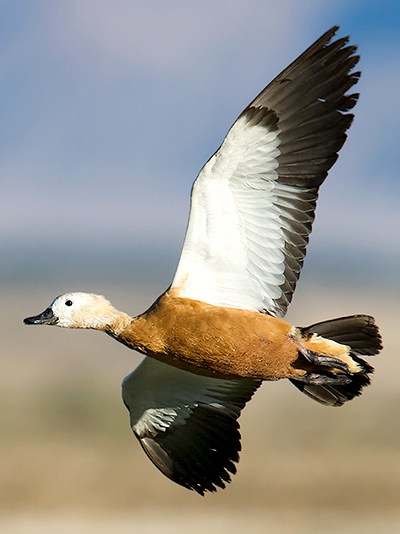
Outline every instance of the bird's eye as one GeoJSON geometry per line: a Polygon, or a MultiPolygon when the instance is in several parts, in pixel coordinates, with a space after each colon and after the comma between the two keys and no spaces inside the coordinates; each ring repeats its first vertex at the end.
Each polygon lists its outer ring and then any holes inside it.
{"type": "Polygon", "coordinates": [[[66,300],[65,305],[68,306],[72,306],[73,302],[70,300],[66,300]]]}

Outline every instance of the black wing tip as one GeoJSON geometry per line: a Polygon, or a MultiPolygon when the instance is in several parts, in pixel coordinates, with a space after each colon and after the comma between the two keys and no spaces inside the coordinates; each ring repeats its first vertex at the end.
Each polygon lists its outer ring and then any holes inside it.
{"type": "Polygon", "coordinates": [[[233,411],[229,409],[229,405],[218,407],[210,405],[200,404],[192,409],[192,415],[186,420],[184,425],[171,426],[167,432],[160,432],[155,436],[146,435],[140,436],[135,432],[146,454],[157,468],[172,481],[185,488],[204,496],[206,492],[214,493],[219,489],[224,489],[231,481],[231,475],[237,474],[236,464],[239,460],[239,453],[241,449],[239,425],[237,419],[240,414],[241,405],[237,410],[232,406],[233,411]]]}
{"type": "Polygon", "coordinates": [[[172,472],[169,474],[163,471],[166,476],[179,485],[187,489],[195,492],[204,497],[207,492],[214,493],[219,489],[225,489],[227,484],[231,482],[231,475],[235,475],[237,471],[236,464],[239,460],[238,450],[235,449],[231,455],[221,463],[217,460],[214,466],[209,465],[206,458],[198,459],[196,466],[192,461],[188,466],[182,461],[175,464],[172,472]]]}
{"type": "MultiPolygon", "coordinates": [[[[341,47],[346,45],[350,40],[350,35],[346,35],[337,39],[333,42],[332,40],[336,35],[340,29],[340,25],[335,25],[329,29],[324,33],[321,36],[314,44],[320,43],[327,45],[335,43],[341,44],[341,47]]],[[[357,50],[358,46],[354,44],[347,48],[354,48],[354,50],[357,50]]]]}
{"type": "Polygon", "coordinates": [[[332,35],[336,34],[339,29],[340,29],[340,25],[335,25],[326,33],[331,32],[332,32],[332,35]]]}
{"type": "MultiPolygon", "coordinates": [[[[231,476],[227,470],[223,475],[219,475],[218,479],[197,481],[192,480],[190,477],[186,478],[181,476],[171,476],[170,479],[179,485],[187,489],[195,492],[200,495],[204,497],[208,493],[215,493],[219,489],[225,489],[227,484],[231,483],[231,476]]],[[[236,469],[232,472],[233,476],[236,473],[236,469]]]]}
{"type": "MultiPolygon", "coordinates": [[[[320,36],[313,44],[309,46],[307,50],[305,52],[309,50],[314,47],[319,49],[319,47],[330,43],[332,39],[337,33],[339,31],[340,27],[339,25],[334,25],[320,36]]],[[[349,39],[349,35],[341,38],[342,39],[347,40],[346,43],[349,39]]]]}
{"type": "Polygon", "coordinates": [[[324,51],[328,48],[340,50],[346,49],[348,57],[351,57],[355,59],[355,63],[357,63],[361,56],[353,56],[358,49],[358,45],[354,44],[349,45],[350,35],[346,35],[342,37],[339,37],[333,40],[340,28],[340,25],[335,25],[325,32],[300,55],[295,62],[301,58],[318,54],[324,51]]]}

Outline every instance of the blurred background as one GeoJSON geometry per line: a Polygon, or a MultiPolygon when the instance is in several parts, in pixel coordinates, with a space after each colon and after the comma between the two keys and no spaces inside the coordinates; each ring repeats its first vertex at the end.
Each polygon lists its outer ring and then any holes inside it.
{"type": "Polygon", "coordinates": [[[400,287],[399,141],[400,135],[400,4],[395,0],[338,0],[334,3],[311,0],[223,0],[183,1],[89,0],[49,1],[8,0],[0,2],[0,76],[1,110],[0,133],[0,328],[1,332],[0,419],[0,530],[8,533],[175,532],[235,532],[314,533],[400,532],[400,355],[397,347],[400,287]],[[358,86],[361,96],[347,143],[323,187],[305,267],[287,319],[300,326],[341,315],[365,312],[375,316],[384,336],[385,351],[371,363],[377,367],[372,386],[360,398],[337,410],[315,404],[286,382],[264,384],[241,417],[243,450],[237,476],[226,490],[202,498],[166,480],[144,456],[130,429],[128,416],[120,397],[120,381],[140,362],[140,357],[99,332],[25,327],[21,319],[43,311],[57,295],[74,289],[104,294],[118,308],[132,315],[142,312],[171,282],[178,259],[187,221],[191,183],[207,159],[215,152],[236,117],[265,85],[326,30],[337,23],[360,49],[362,77],[358,86]]]}

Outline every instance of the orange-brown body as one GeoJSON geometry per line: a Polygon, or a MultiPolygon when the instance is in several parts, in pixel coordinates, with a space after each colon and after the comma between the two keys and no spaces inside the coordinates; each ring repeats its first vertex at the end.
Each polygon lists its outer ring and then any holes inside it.
{"type": "MultiPolygon", "coordinates": [[[[131,348],[177,367],[206,375],[271,380],[294,377],[304,375],[308,366],[306,360],[299,354],[300,340],[303,346],[309,343],[309,339],[301,339],[299,331],[284,320],[265,314],[247,310],[215,306],[203,302],[185,298],[175,297],[166,292],[143,314],[135,318],[115,337],[120,341],[131,348]]],[[[335,352],[348,353],[348,347],[318,337],[320,341],[318,345],[327,355],[338,356],[330,353],[334,346],[341,348],[335,352]]]]}

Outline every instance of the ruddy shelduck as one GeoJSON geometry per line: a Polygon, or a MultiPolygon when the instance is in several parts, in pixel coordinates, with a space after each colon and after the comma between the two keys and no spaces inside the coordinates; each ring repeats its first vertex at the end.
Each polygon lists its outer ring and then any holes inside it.
{"type": "Polygon", "coordinates": [[[338,406],[360,394],[374,369],[361,357],[377,354],[383,346],[373,317],[366,315],[343,317],[299,329],[283,319],[300,274],[314,217],[319,187],[337,158],[353,119],[350,111],[357,102],[358,94],[348,92],[361,75],[353,70],[359,59],[355,46],[348,45],[348,37],[332,40],[338,26],[328,31],[272,81],[239,116],[220,147],[204,166],[193,185],[190,216],[181,257],[172,284],[145,313],[133,318],[117,310],[102,296],[84,293],[70,293],[57,297],[42,314],[25,319],[25,324],[46,324],[69,328],[90,328],[103,331],[122,343],[146,356],[140,366],[123,381],[123,400],[130,412],[132,429],[152,462],[172,480],[201,494],[224,486],[235,472],[241,446],[238,419],[241,411],[263,381],[287,378],[302,392],[326,406],[338,406]]]}

